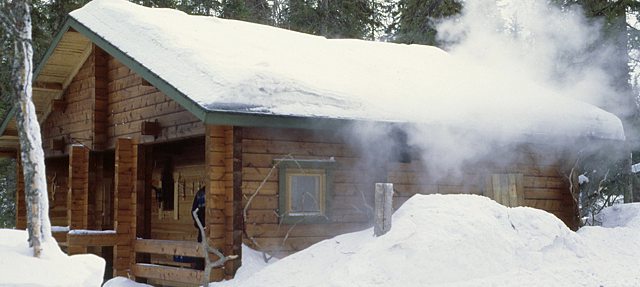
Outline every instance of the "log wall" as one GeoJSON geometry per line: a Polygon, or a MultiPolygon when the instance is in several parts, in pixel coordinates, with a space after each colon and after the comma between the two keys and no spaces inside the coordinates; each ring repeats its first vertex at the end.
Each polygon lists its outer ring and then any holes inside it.
{"type": "Polygon", "coordinates": [[[63,94],[62,99],[66,105],[63,109],[53,110],[42,124],[43,147],[45,151],[45,156],[53,156],[67,154],[66,148],[52,147],[52,141],[64,139],[65,145],[71,143],[79,143],[89,147],[93,147],[94,132],[96,83],[95,70],[96,72],[95,61],[96,54],[94,49],[86,62],[82,66],[63,94]]]}
{"type": "Polygon", "coordinates": [[[123,137],[131,138],[139,143],[156,143],[204,135],[204,124],[180,105],[149,84],[139,75],[94,45],[93,49],[88,59],[84,62],[63,94],[64,109],[53,110],[42,124],[43,144],[47,157],[65,155],[67,154],[65,146],[72,143],[78,143],[90,147],[92,151],[114,150],[117,139],[123,137]],[[159,122],[161,129],[159,136],[141,135],[141,126],[144,121],[159,122]],[[54,147],[53,141],[64,139],[64,148],[54,147]]]}
{"type": "MultiPolygon", "coordinates": [[[[389,162],[384,166],[372,167],[372,162],[354,145],[345,144],[346,140],[331,132],[297,130],[244,128],[242,143],[242,184],[244,199],[243,207],[264,179],[266,182],[250,205],[246,222],[247,233],[264,250],[279,256],[283,256],[305,248],[321,240],[344,233],[370,227],[369,206],[373,206],[374,181],[394,183],[394,208],[398,208],[414,194],[449,194],[460,193],[481,195],[487,193],[487,181],[493,174],[522,174],[525,205],[546,210],[556,215],[572,228],[577,228],[574,213],[575,207],[569,192],[569,188],[562,175],[557,154],[540,155],[544,150],[532,150],[525,147],[515,147],[509,157],[516,159],[508,164],[495,164],[488,161],[472,166],[467,166],[456,175],[430,175],[417,157],[409,163],[389,162]],[[272,169],[277,160],[289,156],[299,159],[325,159],[334,158],[336,162],[333,181],[333,191],[329,198],[329,222],[318,224],[300,224],[296,226],[278,223],[278,168],[272,169]]],[[[252,242],[245,237],[245,243],[252,242]]]]}
{"type": "Polygon", "coordinates": [[[107,93],[108,97],[107,138],[106,148],[113,148],[116,139],[122,137],[130,137],[140,143],[164,142],[169,140],[204,135],[204,124],[181,106],[154,87],[148,84],[143,78],[132,71],[113,57],[109,57],[107,61],[108,75],[107,93]],[[141,135],[141,126],[144,121],[156,121],[160,124],[161,132],[157,138],[152,135],[141,135]]]}
{"type": "Polygon", "coordinates": [[[375,178],[367,172],[368,167],[362,162],[357,150],[344,143],[342,138],[329,132],[321,133],[305,130],[292,130],[245,128],[243,132],[242,149],[242,188],[244,197],[243,206],[247,204],[249,198],[257,191],[257,195],[251,202],[245,224],[248,233],[262,249],[279,256],[283,256],[303,249],[321,240],[347,232],[357,231],[368,227],[370,210],[367,206],[373,206],[373,191],[375,178]],[[292,225],[288,224],[280,224],[277,212],[279,202],[278,193],[278,168],[273,168],[275,160],[289,157],[300,159],[326,159],[334,158],[336,162],[332,195],[328,198],[329,214],[329,223],[292,225]],[[265,184],[259,189],[260,184],[266,179],[265,184]],[[288,233],[287,241],[283,240],[288,233]]]}

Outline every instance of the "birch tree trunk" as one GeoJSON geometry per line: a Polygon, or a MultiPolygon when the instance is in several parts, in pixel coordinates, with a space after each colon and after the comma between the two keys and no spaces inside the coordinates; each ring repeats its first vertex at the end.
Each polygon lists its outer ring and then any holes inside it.
{"type": "Polygon", "coordinates": [[[27,225],[30,246],[34,248],[34,256],[39,258],[43,250],[43,243],[51,239],[51,226],[48,214],[49,207],[47,194],[45,168],[40,128],[32,98],[33,57],[31,16],[30,15],[30,0],[8,0],[0,13],[0,21],[14,40],[14,57],[12,62],[11,89],[14,95],[14,101],[18,106],[16,119],[20,142],[27,208],[27,225]]]}

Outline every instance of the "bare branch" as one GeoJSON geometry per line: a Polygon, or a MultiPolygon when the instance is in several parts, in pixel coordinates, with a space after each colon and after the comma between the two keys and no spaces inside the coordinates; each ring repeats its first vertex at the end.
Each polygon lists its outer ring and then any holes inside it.
{"type": "Polygon", "coordinates": [[[239,257],[236,255],[232,255],[226,256],[221,252],[217,249],[209,246],[207,238],[205,234],[204,228],[197,214],[199,208],[196,208],[192,213],[202,237],[201,246],[205,252],[204,256],[205,262],[205,273],[203,277],[203,284],[207,287],[210,279],[211,269],[217,267],[222,266],[227,261],[236,259],[239,257]],[[212,263],[210,258],[209,253],[212,253],[218,257],[219,259],[212,263]]]}

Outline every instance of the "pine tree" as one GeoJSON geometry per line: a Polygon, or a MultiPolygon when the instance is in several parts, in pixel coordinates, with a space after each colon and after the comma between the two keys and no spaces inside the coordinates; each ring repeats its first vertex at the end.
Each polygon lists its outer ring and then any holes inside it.
{"type": "Polygon", "coordinates": [[[462,1],[458,0],[400,0],[398,3],[398,14],[394,16],[395,22],[392,28],[396,31],[394,39],[395,42],[411,44],[422,44],[438,46],[436,24],[441,20],[459,14],[462,9],[462,1]]]}
{"type": "Polygon", "coordinates": [[[0,159],[0,183],[0,228],[14,228],[16,216],[15,213],[15,195],[16,183],[15,160],[6,158],[7,159],[0,159]]]}
{"type": "Polygon", "coordinates": [[[268,24],[273,22],[271,18],[271,9],[267,1],[263,0],[224,0],[221,5],[221,12],[220,17],[229,19],[233,19],[246,21],[265,24],[268,24]]]}
{"type": "Polygon", "coordinates": [[[328,38],[342,38],[371,39],[373,35],[381,25],[380,17],[376,16],[376,1],[366,0],[345,1],[327,0],[289,0],[287,4],[283,10],[285,11],[279,26],[296,31],[312,34],[324,36],[328,38]]]}

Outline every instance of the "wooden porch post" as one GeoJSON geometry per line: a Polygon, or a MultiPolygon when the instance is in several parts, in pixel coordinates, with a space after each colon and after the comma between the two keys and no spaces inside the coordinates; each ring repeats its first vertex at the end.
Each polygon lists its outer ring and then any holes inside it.
{"type": "Polygon", "coordinates": [[[114,276],[127,276],[132,265],[134,264],[135,256],[133,246],[136,239],[136,190],[137,168],[137,146],[132,139],[126,138],[119,138],[116,143],[115,160],[115,177],[114,206],[115,222],[114,226],[118,239],[117,244],[114,248],[113,272],[114,276]]]}
{"type": "MultiPolygon", "coordinates": [[[[69,187],[67,195],[67,220],[70,230],[79,229],[88,229],[88,198],[89,166],[89,149],[82,145],[71,145],[69,152],[69,187]]],[[[70,246],[68,248],[68,254],[74,254],[87,253],[87,248],[82,246],[70,246]]]]}
{"type": "MultiPolygon", "coordinates": [[[[225,186],[226,202],[225,206],[226,228],[225,226],[226,237],[225,255],[236,255],[241,258],[243,227],[244,223],[242,199],[242,127],[225,127],[225,186]]],[[[238,259],[225,262],[225,274],[226,279],[232,279],[241,264],[241,259],[238,259]]]]}
{"type": "Polygon", "coordinates": [[[16,157],[16,173],[17,171],[16,179],[16,229],[27,229],[26,212],[25,191],[23,170],[21,160],[20,153],[18,149],[16,157]]]}
{"type": "MultiPolygon", "coordinates": [[[[228,220],[226,210],[226,192],[225,188],[226,180],[232,180],[232,174],[227,174],[225,167],[226,160],[225,149],[225,128],[221,126],[206,126],[205,144],[206,178],[207,178],[206,193],[206,217],[207,239],[212,247],[217,248],[223,251],[225,255],[229,255],[225,249],[226,245],[226,224],[228,220]]],[[[225,277],[225,273],[223,269],[219,268],[214,268],[211,273],[211,281],[222,281],[225,277]]]]}

